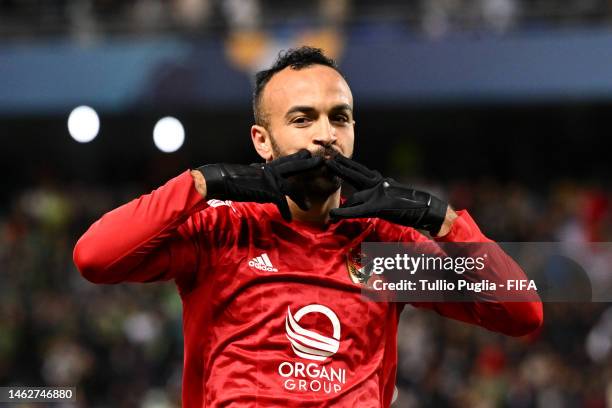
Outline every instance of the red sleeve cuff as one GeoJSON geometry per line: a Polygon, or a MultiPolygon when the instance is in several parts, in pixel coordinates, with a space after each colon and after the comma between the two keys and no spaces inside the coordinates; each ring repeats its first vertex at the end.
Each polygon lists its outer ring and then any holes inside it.
{"type": "Polygon", "coordinates": [[[473,219],[466,210],[459,210],[455,212],[459,215],[454,221],[449,233],[441,237],[434,237],[434,240],[438,242],[493,242],[483,234],[473,219]]]}
{"type": "Polygon", "coordinates": [[[182,186],[186,189],[186,204],[185,208],[191,213],[204,209],[208,207],[207,201],[197,190],[190,170],[187,170],[175,178],[176,182],[182,186]]]}

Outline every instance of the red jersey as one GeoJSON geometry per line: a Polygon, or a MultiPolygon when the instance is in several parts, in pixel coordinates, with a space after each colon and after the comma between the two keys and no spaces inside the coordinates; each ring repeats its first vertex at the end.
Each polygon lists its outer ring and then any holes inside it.
{"type": "MultiPolygon", "coordinates": [[[[366,301],[361,294],[361,286],[353,283],[347,265],[347,254],[363,241],[398,242],[426,241],[426,237],[411,228],[400,226],[378,219],[343,220],[322,228],[305,223],[284,221],[274,204],[244,203],[203,199],[195,188],[190,172],[185,172],[158,189],[108,213],[90,227],[75,246],[74,260],[84,277],[95,283],[142,282],[174,279],[183,303],[184,361],[182,405],[189,408],[231,406],[388,407],[393,398],[397,360],[397,326],[404,304],[366,301]]],[[[433,309],[440,314],[512,335],[526,334],[542,323],[542,308],[539,302],[507,303],[420,303],[415,306],[433,309]]],[[[464,242],[487,241],[467,212],[461,211],[451,230],[442,240],[464,242]]],[[[520,269],[495,272],[524,279],[520,269]]]]}

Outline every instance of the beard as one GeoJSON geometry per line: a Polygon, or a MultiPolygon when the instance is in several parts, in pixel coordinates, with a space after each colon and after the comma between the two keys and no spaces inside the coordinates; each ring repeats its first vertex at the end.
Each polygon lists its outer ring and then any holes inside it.
{"type": "MultiPolygon", "coordinates": [[[[288,179],[291,189],[295,191],[302,191],[305,198],[310,205],[323,203],[326,200],[341,187],[341,180],[338,176],[331,172],[327,166],[323,165],[318,167],[290,177],[288,179]]],[[[331,147],[327,146],[322,146],[312,153],[312,157],[323,157],[327,156],[332,157],[340,153],[331,147]]],[[[276,144],[271,136],[271,143],[272,149],[276,157],[286,156],[287,154],[283,153],[276,144]]]]}

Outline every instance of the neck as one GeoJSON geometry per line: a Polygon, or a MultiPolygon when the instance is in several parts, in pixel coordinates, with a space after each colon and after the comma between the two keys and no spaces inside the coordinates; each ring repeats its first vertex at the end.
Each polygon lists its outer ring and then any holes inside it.
{"type": "Polygon", "coordinates": [[[313,223],[319,225],[326,225],[329,221],[329,213],[331,209],[338,208],[340,204],[340,188],[339,188],[324,200],[313,201],[311,204],[311,208],[307,211],[300,209],[295,202],[294,202],[287,196],[288,203],[293,219],[299,221],[313,223]]]}

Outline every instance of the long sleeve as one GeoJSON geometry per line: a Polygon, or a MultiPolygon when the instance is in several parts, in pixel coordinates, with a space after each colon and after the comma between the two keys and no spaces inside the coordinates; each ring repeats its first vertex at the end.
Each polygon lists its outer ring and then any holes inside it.
{"type": "MultiPolygon", "coordinates": [[[[543,310],[541,301],[519,301],[509,302],[488,299],[484,300],[461,302],[418,302],[412,303],[415,307],[429,308],[444,316],[481,326],[491,330],[513,336],[519,336],[527,334],[539,328],[543,322],[543,310]]],[[[458,211],[459,216],[455,221],[451,230],[446,236],[434,239],[438,242],[477,243],[488,243],[486,247],[490,257],[499,260],[490,267],[483,269],[477,277],[466,274],[462,277],[468,280],[478,278],[478,280],[488,279],[494,282],[510,279],[526,279],[525,273],[501,248],[482,233],[474,221],[466,211],[458,211]]]]}
{"type": "Polygon", "coordinates": [[[78,241],[74,249],[73,258],[78,269],[85,278],[93,283],[146,282],[157,280],[186,279],[188,274],[196,269],[198,261],[197,240],[192,237],[196,231],[195,223],[188,221],[191,215],[207,206],[206,201],[196,190],[190,172],[186,171],[157,189],[107,213],[92,225],[78,241]]]}

